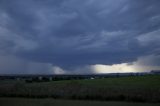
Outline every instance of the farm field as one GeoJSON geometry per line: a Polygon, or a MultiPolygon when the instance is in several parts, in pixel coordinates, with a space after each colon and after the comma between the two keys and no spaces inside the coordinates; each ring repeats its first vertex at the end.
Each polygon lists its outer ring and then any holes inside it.
{"type": "Polygon", "coordinates": [[[43,98],[62,99],[83,100],[90,100],[111,101],[118,101],[139,102],[153,102],[157,103],[160,102],[160,76],[158,75],[148,75],[146,76],[131,76],[127,77],[109,78],[81,80],[64,80],[60,81],[42,82],[36,83],[38,82],[28,83],[24,82],[26,81],[8,81],[6,80],[0,81],[0,97],[13,97],[34,98],[43,98]]]}
{"type": "Polygon", "coordinates": [[[106,101],[108,102],[96,101],[91,101],[75,100],[63,100],[47,99],[34,99],[18,98],[0,98],[0,105],[3,106],[159,106],[160,104],[160,103],[136,103],[120,102],[113,102],[115,101],[110,102],[106,101]]]}

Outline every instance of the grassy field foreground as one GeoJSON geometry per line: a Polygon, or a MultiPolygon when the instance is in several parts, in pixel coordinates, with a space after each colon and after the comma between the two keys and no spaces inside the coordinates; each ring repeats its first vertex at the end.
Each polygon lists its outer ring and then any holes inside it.
{"type": "Polygon", "coordinates": [[[47,99],[33,99],[17,98],[0,98],[0,106],[160,106],[160,103],[135,103],[119,102],[109,102],[95,101],[91,101],[69,100],[63,100],[47,99]]]}
{"type": "Polygon", "coordinates": [[[158,75],[150,75],[148,76],[136,76],[113,78],[94,79],[92,80],[71,80],[59,81],[43,82],[35,83],[37,82],[31,83],[25,83],[25,81],[0,81],[0,97],[15,97],[36,98],[50,98],[59,99],[90,100],[94,100],[111,101],[109,100],[117,101],[121,101],[142,102],[160,102],[160,76],[158,75]]]}

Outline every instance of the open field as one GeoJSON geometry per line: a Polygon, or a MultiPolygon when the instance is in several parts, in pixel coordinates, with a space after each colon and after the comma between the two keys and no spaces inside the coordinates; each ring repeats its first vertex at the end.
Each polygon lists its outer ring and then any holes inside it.
{"type": "Polygon", "coordinates": [[[34,99],[18,98],[0,98],[0,105],[3,106],[160,106],[160,103],[136,103],[120,102],[110,102],[94,101],[90,101],[74,100],[63,100],[47,99],[34,99]]]}
{"type": "Polygon", "coordinates": [[[35,83],[25,83],[25,81],[5,81],[7,80],[0,81],[0,96],[3,97],[15,97],[36,98],[45,98],[64,99],[93,100],[97,100],[108,101],[112,100],[117,101],[122,101],[143,102],[160,102],[160,76],[158,75],[150,75],[148,76],[135,76],[115,78],[110,78],[87,80],[74,80],[56,81],[35,83]]]}

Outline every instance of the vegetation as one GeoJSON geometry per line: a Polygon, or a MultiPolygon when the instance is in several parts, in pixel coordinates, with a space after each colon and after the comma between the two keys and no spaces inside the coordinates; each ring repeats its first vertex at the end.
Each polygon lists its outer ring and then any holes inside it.
{"type": "Polygon", "coordinates": [[[25,83],[25,81],[0,81],[0,96],[3,97],[15,97],[36,98],[51,98],[58,99],[56,98],[64,99],[68,99],[89,100],[100,100],[104,101],[108,100],[125,101],[146,102],[160,102],[160,76],[156,75],[150,75],[146,76],[139,76],[135,77],[135,76],[131,77],[111,78],[96,79],[90,80],[92,79],[82,80],[73,80],[45,82],[37,83],[39,82],[33,83],[25,83]]]}
{"type": "Polygon", "coordinates": [[[73,100],[75,101],[71,100],[63,100],[47,99],[33,99],[17,98],[0,98],[0,105],[3,106],[159,106],[160,104],[160,103],[135,103],[119,102],[109,102],[93,101],[87,101],[73,100]]]}

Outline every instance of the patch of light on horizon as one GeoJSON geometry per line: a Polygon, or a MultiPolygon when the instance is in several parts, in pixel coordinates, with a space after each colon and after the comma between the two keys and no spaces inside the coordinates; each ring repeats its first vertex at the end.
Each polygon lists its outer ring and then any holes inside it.
{"type": "Polygon", "coordinates": [[[124,63],[120,64],[108,65],[104,65],[100,64],[92,65],[91,68],[94,72],[95,73],[119,73],[134,72],[148,72],[152,70],[160,70],[160,66],[151,66],[139,65],[135,62],[133,62],[133,64],[124,63]]]}
{"type": "Polygon", "coordinates": [[[98,64],[94,65],[91,66],[91,67],[95,74],[96,73],[118,73],[133,72],[137,72],[136,67],[135,69],[132,65],[128,65],[127,63],[123,63],[121,64],[107,65],[98,64]]]}

